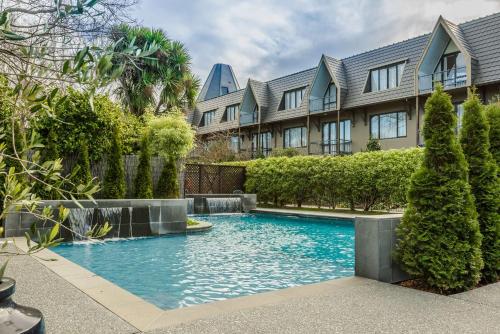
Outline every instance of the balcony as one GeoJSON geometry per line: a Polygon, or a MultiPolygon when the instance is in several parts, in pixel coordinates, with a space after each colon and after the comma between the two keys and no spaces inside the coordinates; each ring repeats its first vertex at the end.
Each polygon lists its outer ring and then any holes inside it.
{"type": "Polygon", "coordinates": [[[309,110],[311,113],[320,112],[325,112],[329,111],[336,110],[337,105],[336,100],[333,99],[333,97],[330,97],[326,96],[328,97],[310,99],[309,102],[309,110]]]}
{"type": "Polygon", "coordinates": [[[329,155],[342,155],[351,154],[352,150],[351,146],[352,142],[351,140],[341,140],[340,143],[340,153],[338,153],[337,140],[331,140],[333,141],[322,142],[321,144],[322,150],[322,154],[329,155]]]}
{"type": "Polygon", "coordinates": [[[258,115],[257,111],[253,111],[255,112],[247,113],[241,113],[240,116],[240,125],[247,125],[256,124],[258,120],[258,115]]]}
{"type": "Polygon", "coordinates": [[[434,91],[435,87],[439,83],[446,89],[452,88],[456,88],[466,86],[467,82],[467,76],[466,67],[459,67],[451,70],[436,72],[432,74],[419,75],[419,93],[428,93],[434,91]]]}

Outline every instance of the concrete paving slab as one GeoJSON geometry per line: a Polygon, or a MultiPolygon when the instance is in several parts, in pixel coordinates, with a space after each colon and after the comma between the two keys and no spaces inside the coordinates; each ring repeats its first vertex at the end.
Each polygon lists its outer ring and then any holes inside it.
{"type": "MultiPolygon", "coordinates": [[[[42,311],[45,319],[47,334],[98,333],[106,334],[123,333],[135,333],[139,331],[96,302],[66,281],[32,258],[24,255],[12,258],[7,268],[6,276],[16,279],[16,290],[13,300],[19,304],[37,308],[42,311]]],[[[3,262],[4,256],[0,260],[3,262]]]]}
{"type": "MultiPolygon", "coordinates": [[[[451,297],[463,300],[493,307],[500,309],[500,287],[500,282],[496,282],[498,283],[488,285],[480,288],[475,289],[458,294],[452,295],[451,297]]],[[[500,318],[500,310],[498,315],[500,318]]]]}

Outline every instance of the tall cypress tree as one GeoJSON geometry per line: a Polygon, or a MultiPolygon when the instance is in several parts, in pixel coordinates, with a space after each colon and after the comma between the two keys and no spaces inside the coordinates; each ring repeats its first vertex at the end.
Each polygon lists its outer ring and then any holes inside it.
{"type": "Polygon", "coordinates": [[[123,161],[122,146],[118,128],[116,128],[113,133],[111,144],[111,150],[107,158],[107,167],[104,179],[102,197],[110,199],[121,199],[125,197],[126,190],[125,181],[125,174],[123,161]]]}
{"type": "Polygon", "coordinates": [[[500,172],[500,101],[495,103],[491,104],[486,107],[486,114],[490,127],[489,136],[490,146],[490,150],[496,162],[498,169],[497,171],[500,172]]]}
{"type": "Polygon", "coordinates": [[[481,255],[481,236],[473,200],[467,180],[467,164],[455,134],[457,120],[450,96],[444,92],[440,84],[426,102],[423,133],[425,141],[424,160],[420,168],[412,175],[408,193],[408,206],[397,230],[399,241],[397,248],[397,257],[406,271],[415,278],[421,279],[429,286],[444,291],[457,291],[471,288],[479,282],[481,269],[483,265],[481,255]]]}
{"type": "Polygon", "coordinates": [[[80,149],[78,153],[77,160],[72,172],[72,180],[75,185],[86,184],[92,180],[92,176],[91,171],[89,157],[88,147],[87,143],[85,139],[81,138],[80,141],[80,149]]]}
{"type": "Polygon", "coordinates": [[[139,163],[137,173],[135,180],[135,197],[138,198],[148,199],[153,198],[153,185],[151,167],[151,148],[149,136],[148,134],[145,134],[141,141],[141,148],[140,152],[139,163]]]}
{"type": "Polygon", "coordinates": [[[500,269],[500,217],[499,213],[500,203],[500,185],[497,178],[497,167],[495,162],[489,149],[490,144],[489,139],[489,125],[484,111],[484,107],[480,101],[478,96],[473,92],[469,91],[469,96],[464,105],[463,125],[460,134],[460,142],[469,167],[468,178],[475,201],[479,224],[483,238],[481,247],[484,264],[482,275],[483,280],[487,282],[496,282],[498,278],[498,272],[500,269]]]}
{"type": "Polygon", "coordinates": [[[156,196],[158,198],[179,198],[179,188],[177,174],[177,169],[175,161],[170,158],[165,161],[159,180],[157,187],[156,196]]]}

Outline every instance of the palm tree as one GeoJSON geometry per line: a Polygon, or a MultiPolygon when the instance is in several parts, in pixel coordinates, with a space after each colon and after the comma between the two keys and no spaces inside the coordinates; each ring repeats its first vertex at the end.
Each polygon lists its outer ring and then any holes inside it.
{"type": "Polygon", "coordinates": [[[194,106],[196,96],[201,82],[191,71],[191,58],[185,46],[180,41],[173,41],[168,38],[163,30],[143,27],[134,27],[127,25],[119,25],[114,28],[111,35],[118,51],[125,50],[134,46],[142,50],[154,48],[154,52],[146,57],[142,57],[139,61],[132,62],[127,58],[115,58],[115,64],[122,64],[125,68],[118,80],[119,84],[117,91],[123,102],[133,114],[142,115],[148,107],[152,107],[157,114],[174,107],[185,108],[194,106]]]}

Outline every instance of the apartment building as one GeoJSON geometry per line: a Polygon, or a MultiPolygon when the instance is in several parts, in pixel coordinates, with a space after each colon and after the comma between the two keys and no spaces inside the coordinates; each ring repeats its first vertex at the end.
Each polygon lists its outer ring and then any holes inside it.
{"type": "Polygon", "coordinates": [[[240,89],[230,65],[218,64],[214,66],[199,96],[196,108],[188,113],[188,119],[197,129],[197,137],[208,142],[215,133],[228,133],[228,145],[235,151],[269,155],[274,149],[293,147],[305,154],[347,154],[364,150],[370,138],[378,139],[383,149],[414,147],[422,144],[421,132],[425,102],[437,83],[441,83],[452,98],[459,120],[463,112],[462,104],[466,97],[468,87],[475,86],[484,102],[488,102],[500,93],[500,13],[456,25],[440,16],[431,33],[342,59],[322,55],[316,67],[265,82],[249,79],[244,89],[240,89]]]}

